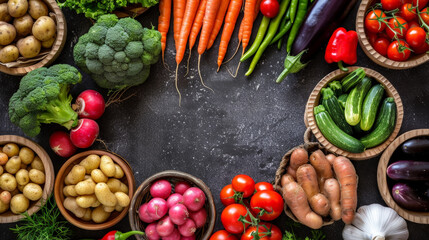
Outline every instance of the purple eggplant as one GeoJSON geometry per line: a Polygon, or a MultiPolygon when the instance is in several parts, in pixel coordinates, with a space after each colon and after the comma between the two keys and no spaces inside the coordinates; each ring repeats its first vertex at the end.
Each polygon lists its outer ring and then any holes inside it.
{"type": "Polygon", "coordinates": [[[426,155],[428,158],[429,161],[429,139],[425,138],[414,138],[416,139],[411,139],[402,144],[401,148],[403,153],[414,155],[426,155]]]}
{"type": "Polygon", "coordinates": [[[416,161],[402,160],[403,161],[398,161],[389,165],[387,169],[387,175],[392,179],[397,180],[420,181],[429,181],[429,162],[420,161],[416,161]]]}
{"type": "Polygon", "coordinates": [[[392,194],[393,198],[398,205],[404,208],[409,210],[422,212],[429,211],[429,199],[428,194],[429,188],[416,188],[404,183],[398,183],[393,186],[392,190],[392,194]]]}

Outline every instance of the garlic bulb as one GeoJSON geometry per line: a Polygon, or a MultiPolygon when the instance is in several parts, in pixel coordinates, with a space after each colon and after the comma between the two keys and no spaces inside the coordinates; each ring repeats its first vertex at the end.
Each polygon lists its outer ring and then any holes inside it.
{"type": "Polygon", "coordinates": [[[372,205],[363,206],[359,208],[355,216],[351,225],[346,225],[342,233],[343,240],[406,240],[409,236],[406,221],[396,213],[393,209],[376,204],[370,204],[372,205]]]}

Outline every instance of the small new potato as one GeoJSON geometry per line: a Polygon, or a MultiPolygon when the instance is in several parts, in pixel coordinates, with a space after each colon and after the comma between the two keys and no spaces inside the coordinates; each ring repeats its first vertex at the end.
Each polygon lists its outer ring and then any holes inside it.
{"type": "Polygon", "coordinates": [[[17,47],[13,45],[8,45],[0,50],[0,62],[5,63],[7,63],[15,61],[19,58],[19,51],[17,47]]]}
{"type": "Polygon", "coordinates": [[[115,166],[115,171],[116,169],[114,177],[118,179],[119,179],[123,178],[124,174],[123,170],[122,169],[118,164],[114,164],[115,166]]]}
{"type": "Polygon", "coordinates": [[[22,147],[19,152],[19,156],[21,159],[22,163],[27,164],[31,164],[35,156],[34,151],[27,147],[22,147]]]}
{"type": "Polygon", "coordinates": [[[0,203],[0,214],[6,212],[9,208],[9,204],[3,203],[1,200],[0,203]]]}
{"type": "Polygon", "coordinates": [[[28,11],[32,18],[37,19],[41,17],[42,16],[48,16],[49,11],[47,6],[43,1],[39,0],[29,0],[29,9],[28,11]]]}
{"type": "Polygon", "coordinates": [[[29,172],[29,177],[31,181],[37,184],[41,184],[45,183],[45,174],[39,170],[35,169],[31,169],[29,172]]]}
{"type": "Polygon", "coordinates": [[[28,36],[28,37],[21,39],[17,42],[17,46],[20,53],[24,58],[31,58],[35,57],[40,53],[41,47],[41,43],[38,39],[33,36],[28,36]]]}
{"type": "Polygon", "coordinates": [[[101,160],[99,156],[94,154],[91,154],[81,161],[79,164],[80,165],[84,167],[86,171],[86,174],[90,174],[92,171],[93,170],[98,168],[101,160]]]}
{"type": "Polygon", "coordinates": [[[88,195],[80,196],[77,197],[76,200],[77,205],[83,208],[88,208],[92,206],[97,200],[96,196],[93,193],[92,195],[88,195]]]}
{"type": "Polygon", "coordinates": [[[36,169],[44,173],[45,171],[43,163],[39,156],[36,156],[33,160],[30,166],[31,166],[32,169],[36,169]]]}
{"type": "Polygon", "coordinates": [[[29,176],[29,172],[25,169],[20,169],[15,175],[16,180],[19,185],[24,185],[28,184],[30,180],[29,176]]]}
{"type": "Polygon", "coordinates": [[[2,165],[2,166],[6,164],[9,158],[6,153],[2,152],[0,152],[0,165],[2,165]]]}
{"type": "Polygon", "coordinates": [[[4,153],[9,157],[17,156],[19,153],[19,148],[17,144],[13,143],[9,143],[5,145],[4,145],[2,150],[3,152],[4,153]]]}
{"type": "Polygon", "coordinates": [[[108,180],[107,176],[99,169],[95,169],[91,171],[91,178],[92,178],[94,182],[98,183],[103,182],[107,182],[108,180]]]}
{"type": "Polygon", "coordinates": [[[103,210],[106,212],[112,213],[111,212],[115,211],[115,207],[111,207],[103,206],[103,210]]]}
{"type": "Polygon", "coordinates": [[[14,196],[13,196],[10,203],[10,207],[11,211],[15,214],[19,214],[24,212],[28,209],[29,205],[29,199],[28,199],[22,194],[18,194],[14,196]]]}
{"type": "Polygon", "coordinates": [[[16,35],[16,31],[13,25],[8,23],[2,22],[0,22],[0,45],[7,45],[11,43],[15,39],[16,35]]]}
{"type": "Polygon", "coordinates": [[[73,213],[76,217],[81,218],[85,215],[86,209],[82,208],[81,207],[77,205],[76,200],[74,197],[68,197],[64,200],[63,204],[64,208],[68,210],[73,213]]]}
{"type": "Polygon", "coordinates": [[[6,171],[11,174],[14,174],[18,172],[21,166],[21,160],[19,156],[13,156],[15,157],[11,157],[7,163],[6,162],[5,169],[6,171]]]}
{"type": "Polygon", "coordinates": [[[28,9],[28,1],[26,0],[9,0],[8,3],[8,11],[11,16],[15,18],[21,17],[22,16],[26,14],[28,9]]]}
{"type": "Polygon", "coordinates": [[[89,208],[87,208],[85,213],[83,217],[81,219],[85,221],[89,221],[91,220],[91,216],[92,210],[89,208]]]}
{"type": "Polygon", "coordinates": [[[39,18],[38,18],[34,24],[32,28],[32,33],[34,37],[41,41],[46,41],[52,38],[53,38],[56,33],[56,25],[53,19],[47,16],[43,16],[39,18]]]}
{"type": "Polygon", "coordinates": [[[4,171],[3,167],[1,165],[0,167],[0,175],[2,175],[4,171]]]}
{"type": "Polygon", "coordinates": [[[41,43],[43,48],[51,48],[53,45],[56,39],[56,35],[54,35],[54,37],[46,41],[42,41],[41,43]]]}
{"type": "Polygon", "coordinates": [[[22,185],[18,184],[17,186],[17,190],[18,188],[19,192],[23,192],[23,190],[25,186],[26,185],[22,185]]]}
{"type": "Polygon", "coordinates": [[[0,21],[8,22],[11,21],[12,17],[10,15],[8,11],[7,3],[3,3],[1,4],[0,5],[0,21]]]}
{"type": "Polygon", "coordinates": [[[110,213],[103,210],[103,206],[101,205],[99,206],[93,210],[91,216],[92,220],[96,223],[102,223],[106,221],[110,216],[110,213]]]}
{"type": "Polygon", "coordinates": [[[29,183],[24,187],[23,191],[22,191],[25,197],[32,201],[36,201],[40,199],[42,197],[43,191],[41,187],[37,184],[33,183],[29,183]]]}
{"type": "Polygon", "coordinates": [[[101,157],[100,168],[104,174],[108,177],[114,177],[116,172],[116,170],[115,165],[113,161],[109,156],[104,155],[101,157]]]}
{"type": "Polygon", "coordinates": [[[76,197],[78,195],[75,189],[75,185],[68,185],[63,188],[63,194],[67,197],[76,197]]]}
{"type": "Polygon", "coordinates": [[[85,169],[84,167],[79,165],[75,165],[68,174],[65,179],[65,184],[68,185],[74,185],[83,180],[84,180],[85,176],[85,169]]]}
{"type": "Polygon", "coordinates": [[[123,183],[120,180],[112,178],[107,181],[107,184],[111,192],[112,191],[114,193],[120,191],[126,193],[128,193],[128,187],[123,183]]]}
{"type": "Polygon", "coordinates": [[[14,176],[8,173],[3,173],[0,177],[0,188],[6,191],[7,191],[11,192],[15,190],[17,186],[17,182],[14,176]]]}
{"type": "Polygon", "coordinates": [[[107,184],[105,183],[97,183],[95,187],[95,194],[98,200],[102,204],[106,206],[113,207],[117,204],[117,200],[115,196],[110,190],[107,184]]]}
{"type": "Polygon", "coordinates": [[[0,201],[4,203],[5,204],[9,204],[11,199],[11,193],[8,191],[2,191],[0,194],[0,201]]]}
{"type": "Polygon", "coordinates": [[[122,207],[128,207],[130,203],[130,199],[128,195],[122,192],[117,192],[115,193],[114,193],[116,197],[117,201],[117,204],[122,207]]]}
{"type": "Polygon", "coordinates": [[[75,186],[76,193],[79,195],[89,195],[94,194],[94,190],[96,185],[94,181],[90,178],[89,180],[85,180],[78,183],[75,186]]]}
{"type": "Polygon", "coordinates": [[[32,30],[32,27],[34,23],[33,18],[29,15],[27,14],[19,18],[15,18],[13,22],[13,24],[15,28],[18,35],[19,36],[26,36],[30,34],[32,30]]]}
{"type": "Polygon", "coordinates": [[[116,205],[115,208],[116,211],[121,212],[124,208],[118,205],[116,205]]]}

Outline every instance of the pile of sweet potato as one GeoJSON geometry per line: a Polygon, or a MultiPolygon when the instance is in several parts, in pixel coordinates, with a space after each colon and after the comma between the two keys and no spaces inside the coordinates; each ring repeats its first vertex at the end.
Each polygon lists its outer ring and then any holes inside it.
{"type": "Polygon", "coordinates": [[[350,224],[354,217],[357,204],[357,177],[355,169],[350,160],[341,156],[337,157],[332,154],[326,155],[320,150],[313,152],[308,158],[308,152],[302,148],[298,148],[292,152],[286,174],[283,175],[281,181],[283,197],[287,205],[298,220],[303,224],[311,228],[316,229],[320,228],[325,220],[330,218],[334,220],[342,219],[344,223],[350,224]]]}

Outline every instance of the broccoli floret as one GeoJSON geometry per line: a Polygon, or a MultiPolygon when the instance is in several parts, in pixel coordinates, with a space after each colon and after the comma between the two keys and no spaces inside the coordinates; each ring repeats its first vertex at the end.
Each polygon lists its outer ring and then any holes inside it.
{"type": "Polygon", "coordinates": [[[57,123],[69,129],[77,125],[77,114],[71,107],[72,96],[69,94],[70,86],[81,82],[81,75],[76,68],[66,64],[60,64],[47,68],[43,67],[32,71],[22,78],[19,88],[10,99],[9,104],[9,115],[11,122],[22,128],[26,135],[33,137],[40,133],[40,123],[57,123]]]}
{"type": "Polygon", "coordinates": [[[115,56],[116,51],[107,45],[105,44],[101,46],[98,51],[98,57],[100,61],[101,62],[106,65],[111,64],[111,63],[114,59],[114,54],[115,56]]]}
{"type": "Polygon", "coordinates": [[[115,56],[114,57],[114,58],[116,61],[121,63],[125,62],[127,56],[126,55],[124,51],[119,51],[121,52],[116,52],[115,56]]]}
{"type": "Polygon", "coordinates": [[[104,26],[108,28],[110,28],[116,25],[118,21],[118,17],[114,14],[106,14],[101,16],[97,19],[97,23],[94,25],[99,25],[104,26]]]}
{"type": "Polygon", "coordinates": [[[88,43],[86,46],[85,53],[85,57],[88,59],[98,59],[98,57],[99,45],[98,45],[94,43],[88,43]]]}
{"type": "Polygon", "coordinates": [[[128,43],[129,41],[129,36],[124,30],[121,26],[117,25],[108,29],[106,36],[106,41],[105,39],[106,44],[117,51],[119,51],[123,50],[128,43]]]}
{"type": "Polygon", "coordinates": [[[143,34],[143,28],[141,24],[135,20],[131,18],[123,18],[119,20],[117,24],[121,26],[128,35],[130,41],[138,41],[142,38],[143,34]]]}
{"type": "Polygon", "coordinates": [[[96,26],[91,27],[89,31],[88,32],[88,36],[91,42],[93,42],[99,45],[100,45],[104,44],[106,37],[107,32],[107,28],[106,26],[98,25],[94,25],[96,26]]]}
{"type": "Polygon", "coordinates": [[[149,29],[145,28],[143,32],[142,43],[143,41],[144,46],[144,50],[149,52],[154,55],[159,55],[161,51],[161,47],[160,43],[161,37],[161,33],[158,31],[153,29],[149,29]]]}
{"type": "Polygon", "coordinates": [[[136,58],[140,57],[143,53],[144,49],[143,48],[143,43],[138,41],[134,41],[129,43],[128,44],[124,50],[126,55],[130,58],[136,58]]]}
{"type": "Polygon", "coordinates": [[[142,62],[137,60],[138,61],[133,61],[129,63],[129,66],[127,75],[129,76],[133,76],[138,74],[143,68],[143,64],[142,62]]]}

